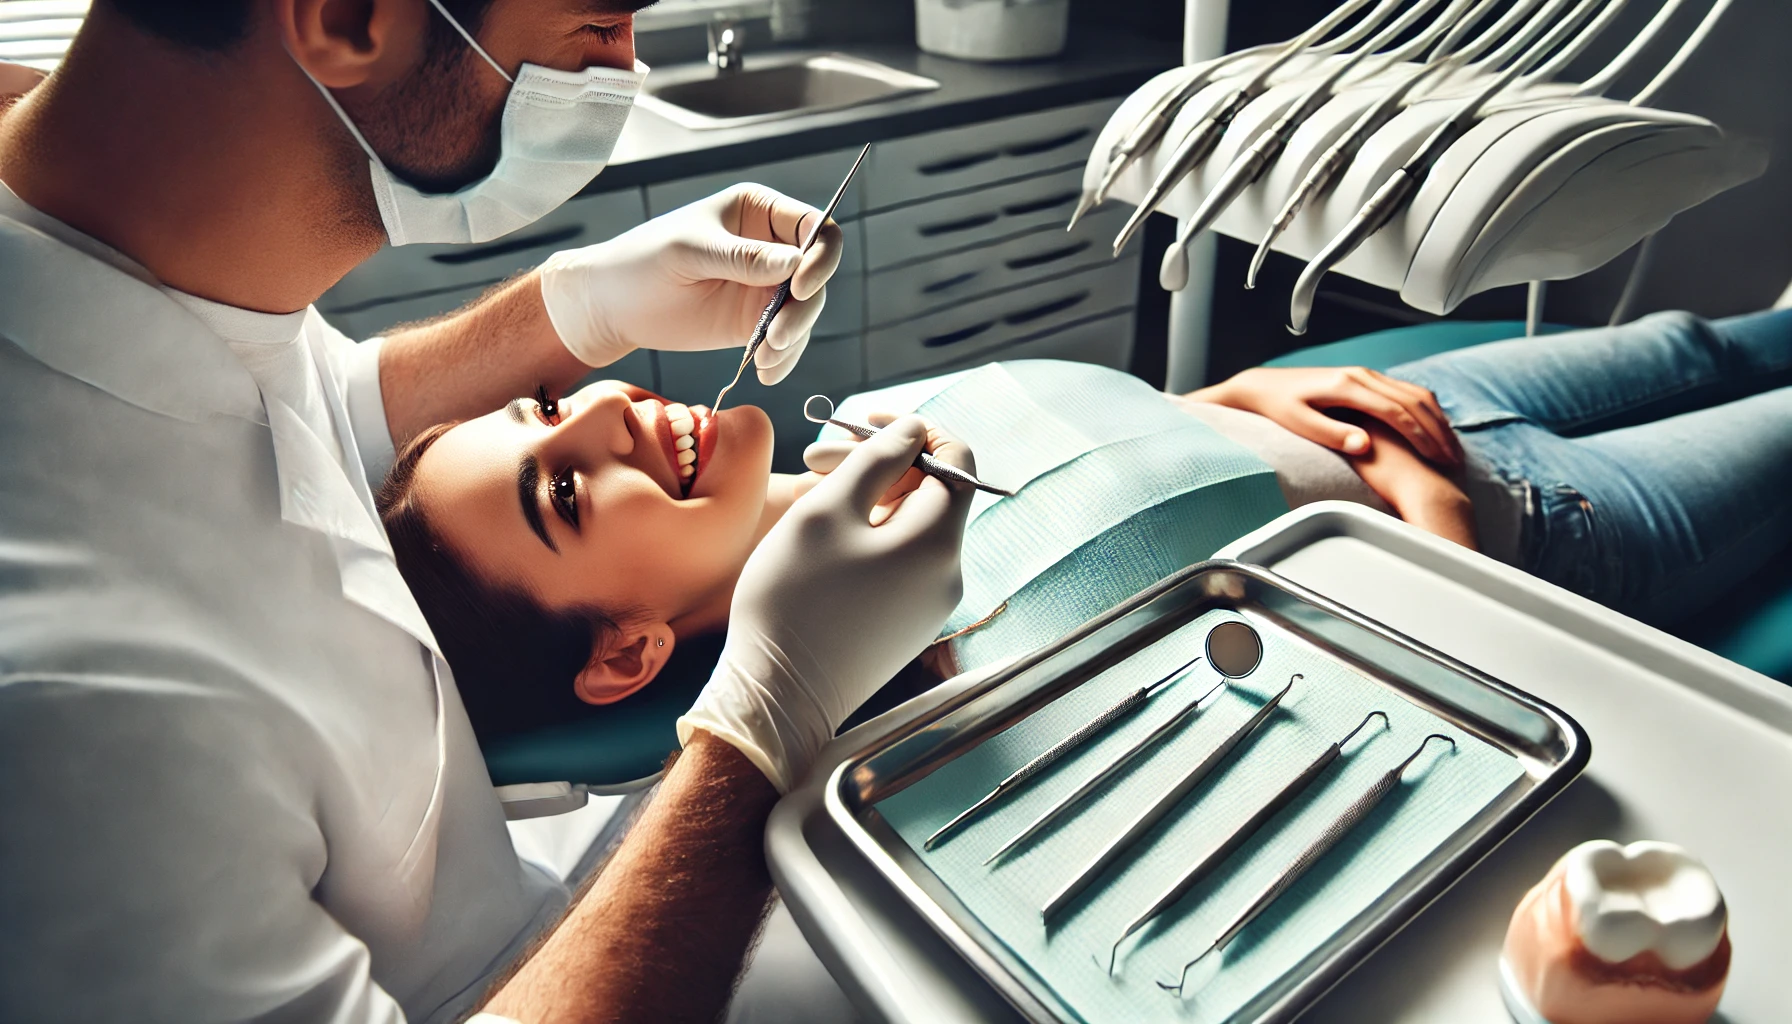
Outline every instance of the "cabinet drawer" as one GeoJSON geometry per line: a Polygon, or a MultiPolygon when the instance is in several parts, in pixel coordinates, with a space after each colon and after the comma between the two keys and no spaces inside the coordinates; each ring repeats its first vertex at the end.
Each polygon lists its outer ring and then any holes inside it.
{"type": "Polygon", "coordinates": [[[574,198],[533,224],[493,241],[466,245],[424,244],[384,248],[344,277],[319,300],[318,308],[326,313],[350,311],[373,303],[461,285],[485,285],[534,266],[556,251],[604,241],[641,223],[646,217],[640,189],[629,189],[617,192],[574,198]]]}
{"type": "Polygon", "coordinates": [[[863,197],[865,210],[878,210],[959,190],[1073,165],[1082,166],[1099,132],[1121,101],[1118,97],[874,144],[863,197]]]}
{"type": "MultiPolygon", "coordinates": [[[[858,155],[858,146],[813,156],[727,171],[646,186],[648,216],[653,217],[714,194],[738,183],[749,182],[765,185],[819,208],[826,204],[858,155]]],[[[835,220],[841,222],[857,217],[861,208],[861,188],[866,176],[862,167],[836,209],[835,220]]]]}
{"type": "MultiPolygon", "coordinates": [[[[812,339],[797,366],[787,378],[772,388],[761,385],[751,367],[727,398],[727,406],[754,405],[764,410],[772,420],[776,434],[773,469],[782,472],[801,472],[801,452],[816,437],[817,427],[806,421],[801,410],[805,399],[814,394],[826,394],[837,402],[861,388],[864,380],[859,335],[812,339]]],[[[737,368],[742,350],[738,347],[713,352],[695,353],[658,353],[662,394],[678,402],[709,405],[737,368]]]]}
{"type": "Polygon", "coordinates": [[[1084,218],[1070,234],[1053,225],[980,248],[959,251],[931,260],[907,263],[874,273],[866,284],[867,324],[875,327],[897,322],[958,301],[1010,288],[1038,278],[1111,262],[1111,240],[1124,222],[1125,209],[1112,205],[1084,218]]]}
{"type": "Polygon", "coordinates": [[[904,262],[937,257],[941,253],[970,247],[1044,227],[1064,227],[1080,195],[1081,168],[1069,168],[1056,172],[867,216],[864,221],[867,267],[874,271],[904,262]]]}
{"type": "Polygon", "coordinates": [[[1131,309],[1135,303],[1139,269],[1137,255],[976,300],[865,334],[866,367],[869,380],[880,382],[945,366],[982,361],[978,356],[1013,342],[1037,336],[1077,321],[1131,309]]]}

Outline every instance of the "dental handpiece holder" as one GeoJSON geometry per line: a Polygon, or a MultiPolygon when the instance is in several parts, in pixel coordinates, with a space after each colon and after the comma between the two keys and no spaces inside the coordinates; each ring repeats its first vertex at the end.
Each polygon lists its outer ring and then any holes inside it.
{"type": "MultiPolygon", "coordinates": [[[[1675,216],[1764,173],[1768,157],[1762,143],[1733,136],[1706,118],[1596,97],[1573,96],[1575,85],[1549,82],[1507,89],[1426,171],[1408,199],[1332,270],[1394,291],[1415,310],[1446,315],[1472,295],[1507,285],[1574,278],[1606,264],[1667,225],[1675,216]]],[[[1272,243],[1271,249],[1309,261],[1342,233],[1461,103],[1466,87],[1443,87],[1407,106],[1370,135],[1327,191],[1312,200],[1272,243]]],[[[1212,223],[1210,230],[1257,245],[1305,176],[1374,103],[1420,65],[1392,67],[1364,82],[1348,85],[1295,130],[1280,155],[1212,223]]],[[[1137,204],[1208,112],[1235,89],[1252,64],[1243,60],[1219,75],[1184,104],[1158,143],[1114,176],[1109,157],[1159,101],[1187,81],[1194,68],[1171,69],[1141,87],[1115,112],[1094,145],[1082,180],[1086,196],[1095,194],[1106,177],[1113,176],[1107,198],[1137,204]]],[[[1299,100],[1334,57],[1296,59],[1272,78],[1273,84],[1236,113],[1212,152],[1165,194],[1157,210],[1182,219],[1194,214],[1234,164],[1299,100]]]]}

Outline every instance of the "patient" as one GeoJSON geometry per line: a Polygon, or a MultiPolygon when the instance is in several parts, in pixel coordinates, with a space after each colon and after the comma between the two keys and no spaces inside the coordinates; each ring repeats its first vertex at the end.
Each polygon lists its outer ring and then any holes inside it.
{"type": "MultiPolygon", "coordinates": [[[[1792,528],[1792,312],[1711,322],[1668,313],[1621,327],[1484,345],[1396,367],[1385,376],[1364,370],[1253,370],[1188,396],[1165,397],[1127,376],[1083,365],[1022,361],[859,396],[841,415],[918,410],[936,428],[969,441],[983,477],[1020,493],[978,509],[965,538],[966,596],[933,660],[945,671],[972,667],[1043,641],[1298,504],[1329,498],[1360,501],[1644,620],[1665,624],[1702,608],[1786,544],[1792,528]]],[[[379,502],[400,566],[444,650],[482,739],[556,721],[578,705],[617,702],[654,680],[679,645],[723,629],[736,576],[758,540],[817,476],[771,474],[771,422],[755,407],[692,411],[629,385],[602,381],[556,402],[542,393],[482,418],[429,430],[401,452],[379,502]]],[[[828,470],[841,456],[839,444],[811,448],[810,466],[828,470]]],[[[894,504],[914,482],[913,472],[885,498],[894,504]]]]}

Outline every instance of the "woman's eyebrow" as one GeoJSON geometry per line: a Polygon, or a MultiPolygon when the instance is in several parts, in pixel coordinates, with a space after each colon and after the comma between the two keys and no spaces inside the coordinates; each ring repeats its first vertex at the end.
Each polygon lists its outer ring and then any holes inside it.
{"type": "Polygon", "coordinates": [[[527,407],[531,399],[519,397],[510,401],[505,407],[505,411],[508,417],[520,425],[527,425],[527,407]]]}
{"type": "MultiPolygon", "coordinates": [[[[543,485],[543,476],[540,464],[533,454],[524,454],[519,461],[517,476],[517,489],[523,515],[531,529],[548,549],[558,554],[557,546],[547,531],[540,507],[540,496],[543,485]]],[[[515,405],[523,400],[519,399],[510,404],[515,405]]]]}

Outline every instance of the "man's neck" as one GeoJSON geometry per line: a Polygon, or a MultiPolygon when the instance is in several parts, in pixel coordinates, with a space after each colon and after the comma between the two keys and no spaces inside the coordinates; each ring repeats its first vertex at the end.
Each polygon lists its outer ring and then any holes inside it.
{"type": "Polygon", "coordinates": [[[297,67],[281,53],[250,53],[260,43],[251,40],[229,53],[203,56],[138,33],[97,10],[57,73],[0,116],[0,178],[27,203],[135,259],[166,285],[221,303],[267,312],[302,310],[384,240],[372,207],[366,160],[336,121],[297,67]]]}

